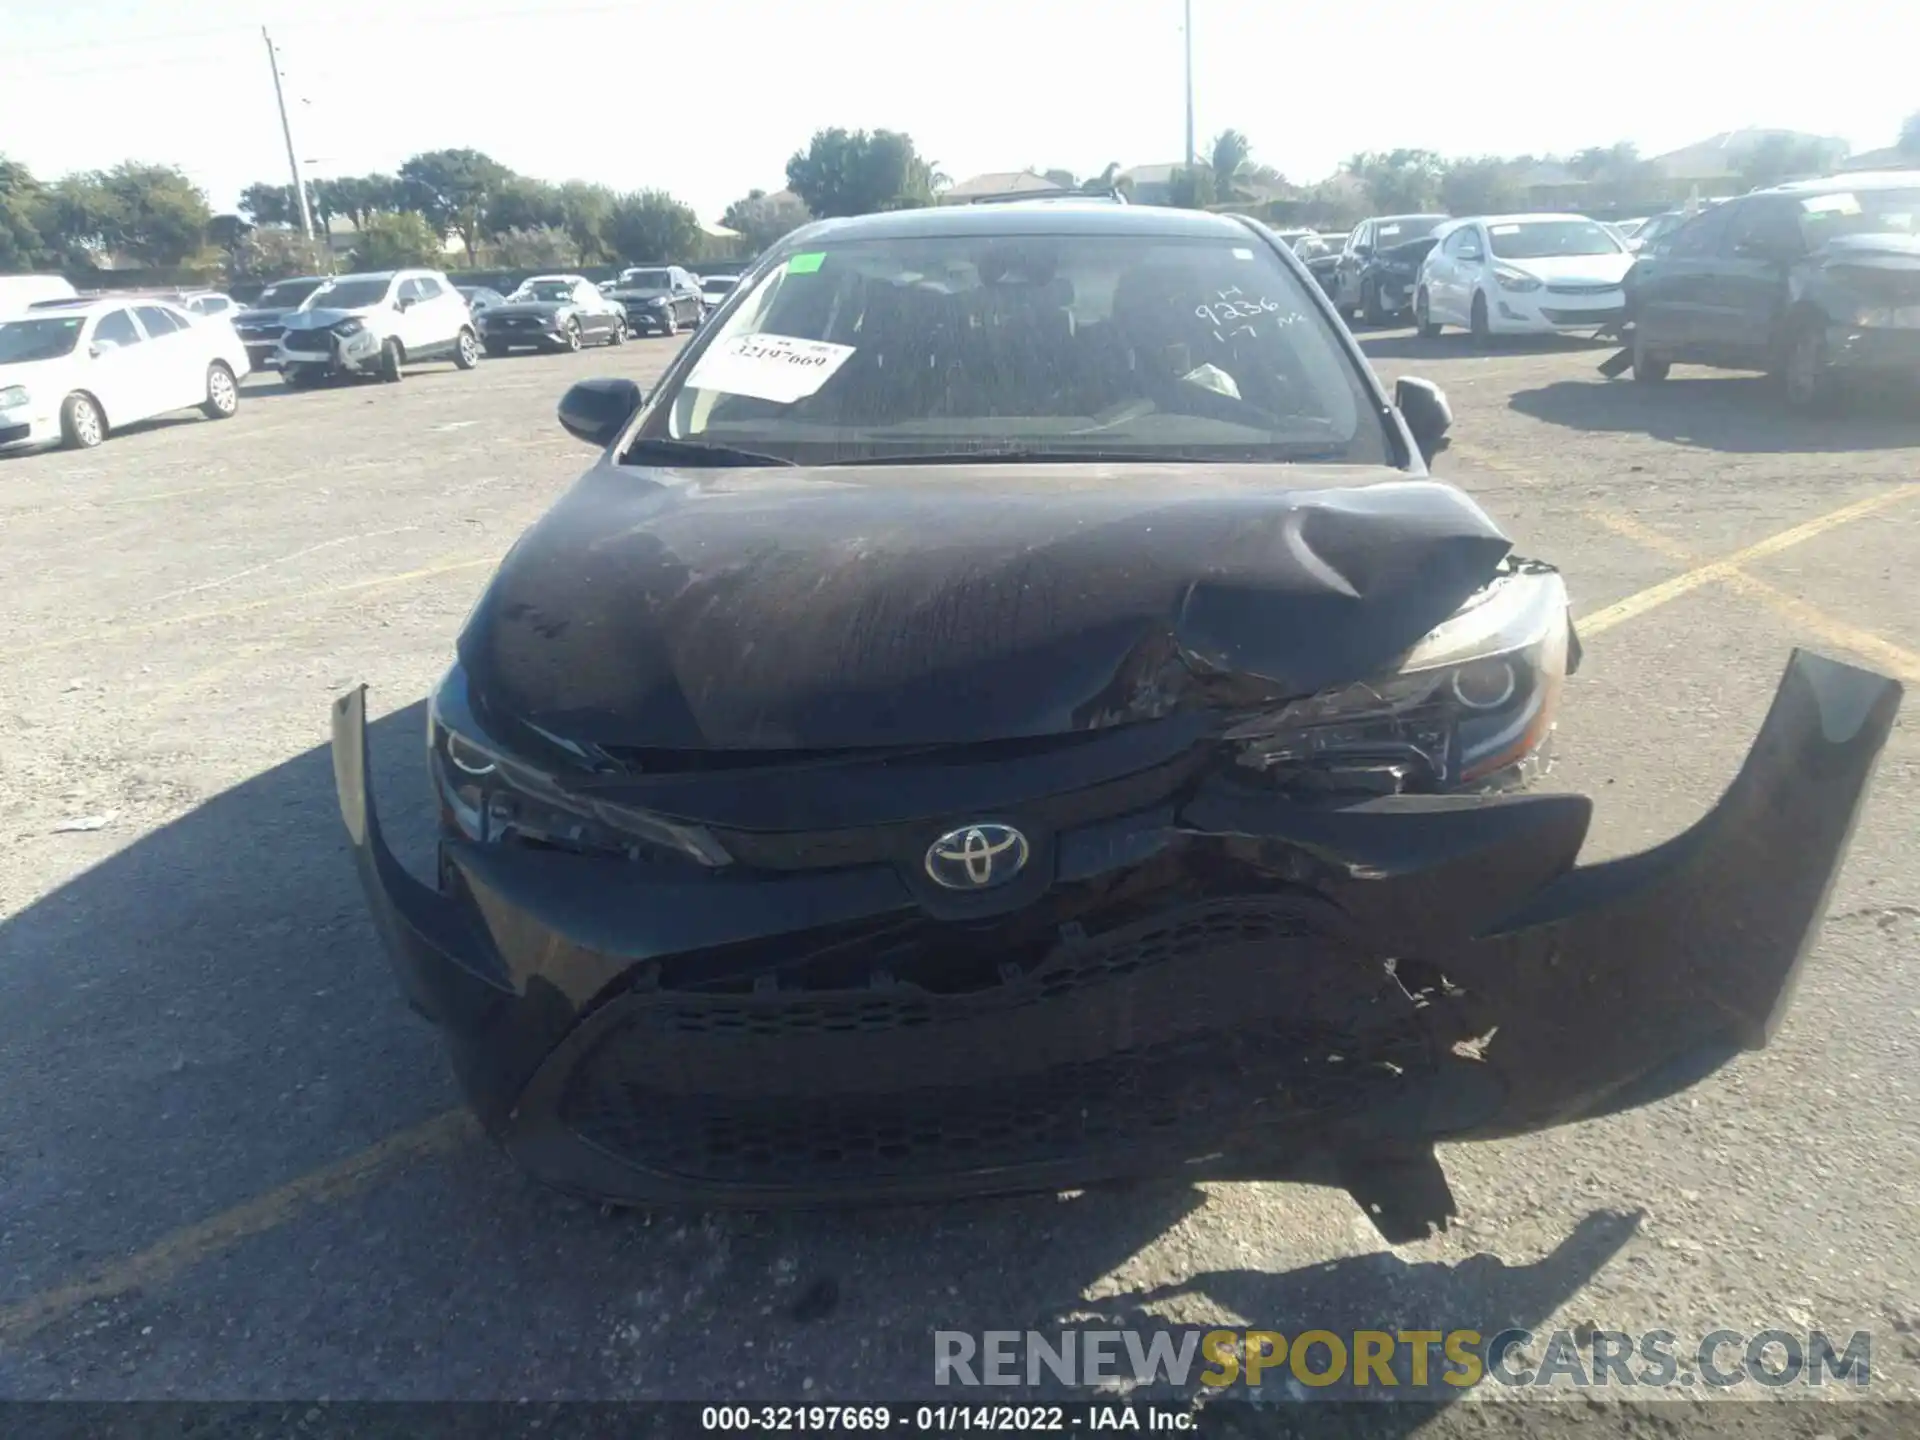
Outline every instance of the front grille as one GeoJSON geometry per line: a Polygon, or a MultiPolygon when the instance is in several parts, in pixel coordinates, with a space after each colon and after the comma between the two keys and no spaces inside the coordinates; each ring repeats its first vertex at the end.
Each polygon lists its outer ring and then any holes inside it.
{"type": "Polygon", "coordinates": [[[497,317],[493,322],[494,326],[525,329],[537,327],[541,322],[536,319],[527,317],[497,317]]]}
{"type": "Polygon", "coordinates": [[[1602,283],[1570,283],[1551,283],[1546,286],[1547,293],[1562,295],[1597,295],[1620,292],[1622,288],[1620,282],[1602,283]]]}
{"type": "Polygon", "coordinates": [[[1383,968],[1340,946],[1309,902],[1285,895],[1200,902],[1097,938],[1064,940],[1040,966],[967,994],[934,994],[899,980],[888,990],[719,995],[653,991],[613,1002],[623,1013],[581,1058],[563,1088],[560,1118],[581,1139],[634,1166],[714,1183],[787,1189],[840,1187],[1059,1161],[1137,1158],[1200,1160],[1249,1132],[1283,1135],[1385,1102],[1433,1073],[1432,1050],[1409,997],[1383,968]]]}
{"type": "Polygon", "coordinates": [[[285,332],[285,326],[248,326],[240,328],[240,333],[244,341],[250,344],[276,342],[285,332]]]}
{"type": "Polygon", "coordinates": [[[302,329],[287,332],[284,341],[287,350],[305,353],[328,353],[332,347],[330,333],[323,329],[302,329]]]}

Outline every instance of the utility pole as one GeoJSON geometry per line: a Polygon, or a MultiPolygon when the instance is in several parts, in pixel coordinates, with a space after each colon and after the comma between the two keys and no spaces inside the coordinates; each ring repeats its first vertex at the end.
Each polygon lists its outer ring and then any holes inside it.
{"type": "Polygon", "coordinates": [[[1187,165],[1194,163],[1194,0],[1187,0],[1187,161],[1187,165]]]}
{"type": "Polygon", "coordinates": [[[314,241],[314,228],[306,189],[302,177],[290,125],[275,48],[266,29],[262,27],[263,38],[268,52],[294,194],[297,200],[303,234],[309,242],[314,241]]]}

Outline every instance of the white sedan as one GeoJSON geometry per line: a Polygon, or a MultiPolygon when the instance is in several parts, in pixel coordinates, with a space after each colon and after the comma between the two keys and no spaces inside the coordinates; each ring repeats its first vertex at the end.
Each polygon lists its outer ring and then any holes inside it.
{"type": "Polygon", "coordinates": [[[239,382],[250,370],[247,352],[229,322],[198,323],[179,307],[158,300],[105,298],[48,306],[0,321],[0,451],[59,442],[73,448],[97,447],[114,428],[194,406],[213,419],[231,418],[239,406],[239,382]]]}
{"type": "Polygon", "coordinates": [[[1441,228],[1419,274],[1413,303],[1421,335],[1436,336],[1446,324],[1468,329],[1479,342],[1493,335],[1592,333],[1617,327],[1625,317],[1623,279],[1635,261],[1626,244],[1595,220],[1562,213],[1463,218],[1441,228]]]}

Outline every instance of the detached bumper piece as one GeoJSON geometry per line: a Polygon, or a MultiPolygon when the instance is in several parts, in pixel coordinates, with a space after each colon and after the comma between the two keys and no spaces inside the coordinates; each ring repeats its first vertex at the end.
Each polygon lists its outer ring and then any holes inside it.
{"type": "Polygon", "coordinates": [[[335,703],[333,748],[342,809],[373,915],[410,999],[445,1029],[465,1091],[484,1122],[537,1178],[592,1198],[632,1204],[773,1206],[913,1200],[1062,1188],[1148,1176],[1309,1181],[1346,1187],[1390,1241],[1419,1238],[1454,1213],[1434,1142],[1508,1136],[1639,1106],[1682,1090],[1773,1035],[1818,927],[1902,691],[1895,681],[1796,651],[1756,742],[1724,798],[1689,831],[1645,853],[1580,867],[1591,802],[1568,795],[1394,796],[1337,808],[1299,804],[1205,767],[1185,770],[1159,804],[1033,837],[1037,880],[995,912],[956,913],[902,863],[708,872],[517,846],[443,842],[438,890],[412,879],[383,842],[368,786],[363,690],[335,703]]]}

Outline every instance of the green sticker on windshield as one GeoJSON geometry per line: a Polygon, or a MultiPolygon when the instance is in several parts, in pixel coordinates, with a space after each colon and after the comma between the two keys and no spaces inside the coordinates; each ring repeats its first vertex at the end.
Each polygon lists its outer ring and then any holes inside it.
{"type": "Polygon", "coordinates": [[[807,274],[819,271],[826,257],[823,252],[811,252],[791,257],[786,268],[789,274],[807,274]]]}

